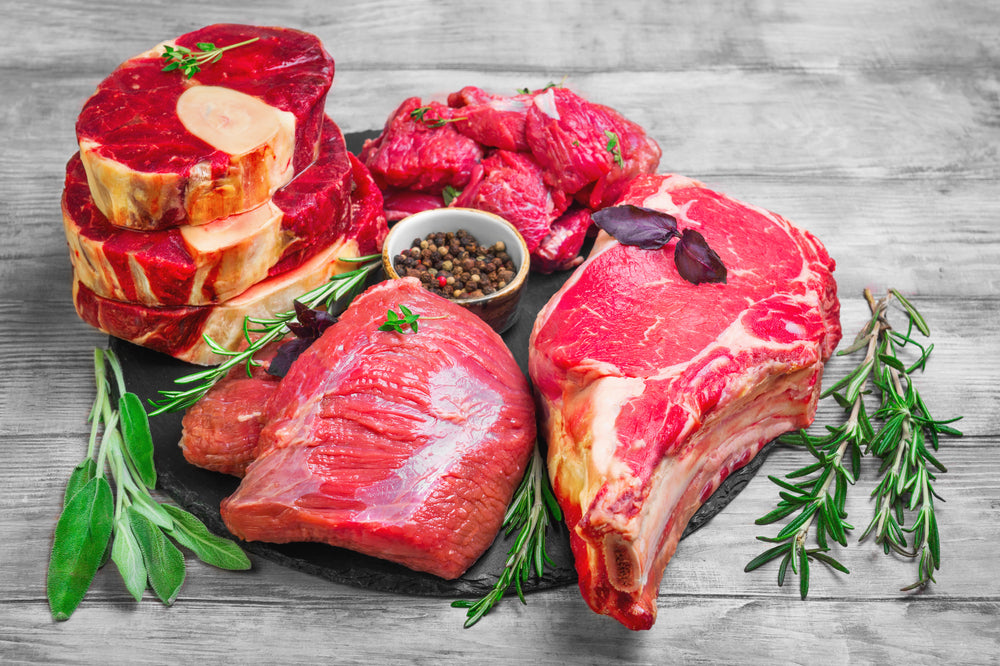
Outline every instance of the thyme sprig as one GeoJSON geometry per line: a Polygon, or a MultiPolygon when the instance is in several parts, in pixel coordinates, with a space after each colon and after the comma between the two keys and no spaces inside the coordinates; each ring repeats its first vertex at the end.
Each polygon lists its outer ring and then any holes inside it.
{"type": "Polygon", "coordinates": [[[167,63],[160,71],[167,72],[180,69],[189,79],[199,72],[202,65],[218,62],[226,51],[258,41],[259,36],[245,41],[220,48],[209,42],[200,42],[196,44],[197,51],[181,46],[164,45],[164,52],[160,55],[167,63]]]}
{"type": "Polygon", "coordinates": [[[450,122],[455,122],[467,120],[467,117],[443,118],[439,116],[433,118],[427,117],[427,113],[432,110],[432,106],[421,106],[411,111],[409,115],[414,120],[421,123],[427,127],[433,129],[439,128],[450,122]]]}
{"type": "Polygon", "coordinates": [[[403,304],[398,305],[400,312],[398,313],[390,309],[387,312],[386,321],[379,326],[377,330],[404,333],[409,329],[414,333],[418,332],[418,320],[422,315],[413,312],[403,304]]]}
{"type": "MultiPolygon", "coordinates": [[[[206,334],[202,337],[213,352],[226,358],[219,365],[183,376],[175,380],[176,384],[194,386],[181,390],[160,390],[163,400],[150,402],[155,407],[150,416],[184,409],[198,401],[213,385],[234,367],[243,363],[249,376],[253,367],[260,365],[253,357],[270,342],[280,339],[290,331],[288,324],[296,318],[295,309],[266,318],[245,317],[243,325],[243,334],[248,346],[241,350],[235,351],[224,348],[206,334]]],[[[379,266],[380,255],[369,255],[363,257],[346,259],[341,257],[340,261],[364,264],[357,269],[333,276],[329,281],[295,299],[301,304],[309,308],[322,306],[329,310],[339,301],[352,298],[363,285],[369,274],[379,266]]]]}
{"type": "Polygon", "coordinates": [[[545,567],[554,565],[545,548],[547,527],[562,519],[562,514],[547,480],[540,450],[536,444],[524,476],[504,516],[502,529],[507,536],[518,530],[517,537],[509,550],[505,566],[492,590],[477,601],[461,599],[452,602],[452,607],[468,609],[464,626],[468,628],[474,625],[496,605],[513,584],[521,602],[526,604],[522,586],[532,574],[542,577],[545,567]]]}
{"type": "Polygon", "coordinates": [[[221,568],[239,570],[250,568],[250,561],[236,543],[214,535],[193,515],[176,507],[157,503],[149,493],[157,479],[153,456],[153,444],[147,416],[137,395],[126,391],[120,362],[111,350],[94,349],[94,363],[97,392],[90,416],[92,424],[86,457],[71,472],[64,495],[63,508],[56,526],[47,574],[47,595],[53,619],[68,620],[84,597],[98,569],[110,559],[115,563],[130,594],[139,602],[148,586],[165,605],[173,604],[185,579],[185,556],[172,542],[188,547],[202,561],[221,568]]]}
{"type": "Polygon", "coordinates": [[[756,537],[761,541],[778,543],[746,564],[748,572],[780,557],[778,584],[783,584],[789,567],[800,576],[800,595],[805,600],[809,588],[809,560],[816,560],[846,574],[849,570],[829,554],[829,538],[846,547],[846,532],[854,528],[846,520],[846,493],[859,476],[862,456],[870,453],[881,460],[880,480],[872,494],[876,501],[874,516],[860,540],[873,533],[886,554],[891,552],[918,559],[918,580],[903,591],[934,583],[933,572],[940,567],[940,546],[933,500],[939,497],[931,485],[936,478],[932,470],[947,471],[928,449],[927,442],[937,451],[940,435],[961,436],[961,432],[947,425],[959,419],[934,420],[911,380],[913,373],[924,368],[934,345],[921,345],[914,337],[914,328],[926,337],[931,334],[925,320],[911,303],[894,288],[877,302],[867,288],[864,293],[872,315],[849,347],[837,353],[843,357],[865,349],[865,356],[851,372],[824,391],[821,397],[832,396],[848,414],[846,422],[838,426],[828,426],[826,435],[816,436],[801,430],[779,438],[785,443],[804,446],[816,460],[782,479],[768,477],[781,488],[780,501],[775,509],[755,522],[760,525],[775,522],[799,512],[775,537],[756,537]],[[887,310],[893,299],[900,303],[908,319],[907,333],[896,332],[887,321],[887,310]],[[878,393],[880,405],[870,418],[863,400],[873,390],[878,393]],[[908,345],[919,349],[917,359],[907,367],[899,356],[908,345]],[[808,548],[806,543],[810,529],[815,524],[816,548],[808,548]],[[905,527],[906,514],[917,511],[912,526],[905,527]],[[907,546],[906,532],[913,535],[913,547],[907,546]],[[843,461],[849,456],[850,468],[843,461]]]}

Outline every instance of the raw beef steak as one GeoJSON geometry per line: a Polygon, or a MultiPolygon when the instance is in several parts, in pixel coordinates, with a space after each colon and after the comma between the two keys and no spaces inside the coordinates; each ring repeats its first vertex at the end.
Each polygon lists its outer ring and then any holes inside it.
{"type": "Polygon", "coordinates": [[[235,25],[212,25],[184,35],[126,61],[107,77],[85,104],[76,124],[77,138],[95,204],[112,224],[140,229],[153,229],[186,224],[202,224],[261,205],[281,186],[316,160],[323,120],[325,99],[333,79],[334,63],[315,36],[290,29],[235,25]],[[197,50],[198,43],[212,43],[219,49],[258,37],[258,41],[231,49],[190,78],[178,70],[163,73],[165,44],[197,50]]]}
{"type": "Polygon", "coordinates": [[[228,528],[239,538],[272,542],[317,541],[358,551],[448,579],[459,577],[489,546],[500,528],[505,509],[525,469],[535,441],[534,403],[526,380],[501,338],[472,313],[421,288],[418,279],[408,278],[380,283],[358,297],[333,326],[295,361],[272,397],[255,459],[236,492],[222,503],[221,514],[228,528]],[[417,332],[378,331],[388,312],[403,305],[422,315],[417,332]]]}
{"type": "Polygon", "coordinates": [[[148,305],[204,305],[227,300],[274,273],[279,261],[285,271],[293,268],[340,235],[350,223],[350,191],[353,185],[352,168],[340,129],[328,117],[319,159],[290,183],[278,190],[270,201],[254,209],[197,226],[187,225],[146,232],[112,225],[93,202],[79,155],[69,161],[63,199],[64,223],[76,277],[93,292],[103,297],[148,305]]]}
{"type": "Polygon", "coordinates": [[[201,337],[206,334],[226,349],[236,349],[243,339],[243,317],[265,317],[292,309],[292,300],[321,284],[333,275],[357,268],[356,264],[341,262],[337,258],[352,258],[378,252],[388,230],[382,209],[382,196],[362,164],[350,156],[354,181],[349,206],[350,214],[337,232],[336,238],[291,269],[282,271],[282,261],[272,269],[271,275],[231,299],[216,304],[197,306],[150,306],[98,296],[78,279],[74,280],[74,303],[79,316],[89,324],[119,338],[165,353],[188,362],[208,365],[223,360],[211,350],[201,337]]]}
{"type": "Polygon", "coordinates": [[[538,315],[530,340],[529,369],[542,406],[550,477],[566,517],[583,597],[596,612],[610,615],[632,629],[649,629],[655,620],[657,595],[662,574],[690,517],[729,473],[747,463],[767,442],[785,431],[807,426],[813,421],[824,364],[841,337],[833,262],[817,239],[773,213],[738,202],[681,176],[639,176],[621,200],[675,215],[679,227],[699,230],[728,268],[728,283],[694,285],[679,277],[673,261],[673,243],[658,251],[621,245],[602,231],[590,255],[538,315]]]}

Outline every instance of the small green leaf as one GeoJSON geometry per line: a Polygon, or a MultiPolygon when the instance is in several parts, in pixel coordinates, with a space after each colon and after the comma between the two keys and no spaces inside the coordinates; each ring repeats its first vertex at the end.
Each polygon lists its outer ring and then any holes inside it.
{"type": "Polygon", "coordinates": [[[753,559],[745,566],[744,571],[749,572],[756,569],[770,561],[779,557],[789,550],[789,544],[781,544],[765,551],[753,559]]]}
{"type": "Polygon", "coordinates": [[[800,552],[799,566],[800,586],[800,591],[801,599],[805,600],[808,594],[809,582],[809,557],[804,547],[800,552]]]}
{"type": "Polygon", "coordinates": [[[906,299],[897,289],[890,289],[890,291],[899,301],[906,311],[911,320],[921,333],[926,337],[930,337],[930,332],[929,327],[922,316],[908,299],[906,299]]]}
{"type": "Polygon", "coordinates": [[[156,474],[153,455],[154,449],[147,413],[143,407],[140,399],[134,393],[126,392],[121,397],[119,401],[122,435],[124,439],[125,449],[136,470],[143,484],[148,488],[153,489],[156,483],[156,474]]]}
{"type": "Polygon", "coordinates": [[[211,533],[203,523],[190,513],[172,505],[160,505],[172,516],[174,525],[168,532],[177,542],[193,551],[199,559],[210,565],[229,570],[245,570],[251,567],[250,560],[238,545],[232,541],[211,533]]]}
{"type": "Polygon", "coordinates": [[[112,531],[114,507],[111,488],[105,477],[96,477],[87,482],[69,501],[58,520],[51,552],[47,580],[47,594],[52,615],[57,620],[67,620],[83,599],[104,556],[112,531]]]}
{"type": "Polygon", "coordinates": [[[63,506],[65,507],[80,489],[96,476],[96,463],[93,459],[88,457],[77,465],[71,473],[65,490],[63,506]]]}
{"type": "Polygon", "coordinates": [[[157,596],[164,604],[171,605],[175,600],[185,579],[185,566],[183,554],[168,540],[159,527],[135,509],[135,504],[128,508],[128,518],[134,535],[142,553],[150,585],[157,596]]]}
{"type": "Polygon", "coordinates": [[[214,43],[200,42],[196,44],[198,49],[204,52],[208,52],[217,50],[214,43]]]}
{"type": "Polygon", "coordinates": [[[140,601],[147,586],[147,573],[140,547],[132,531],[130,521],[126,515],[122,515],[115,523],[115,536],[111,554],[111,558],[115,563],[121,575],[127,589],[136,601],[140,601]]]}

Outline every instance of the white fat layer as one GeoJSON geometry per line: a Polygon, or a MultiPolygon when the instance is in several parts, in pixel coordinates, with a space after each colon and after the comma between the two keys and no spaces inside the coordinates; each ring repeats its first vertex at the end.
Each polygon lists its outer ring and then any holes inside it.
{"type": "Polygon", "coordinates": [[[616,377],[605,377],[592,384],[590,401],[593,415],[591,427],[592,438],[590,465],[597,478],[616,478],[624,474],[631,475],[627,467],[615,454],[619,445],[616,420],[623,407],[629,400],[642,394],[645,389],[645,380],[638,378],[616,377]]]}
{"type": "Polygon", "coordinates": [[[542,113],[551,118],[558,121],[560,119],[560,115],[556,106],[555,96],[552,89],[549,90],[534,97],[534,104],[542,113]]]}

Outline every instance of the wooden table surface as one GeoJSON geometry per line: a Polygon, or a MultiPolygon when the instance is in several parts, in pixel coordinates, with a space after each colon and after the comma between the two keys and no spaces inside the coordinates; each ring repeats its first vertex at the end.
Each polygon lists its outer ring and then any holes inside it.
{"type": "MultiPolygon", "coordinates": [[[[674,2],[513,1],[504,3],[430,2],[417,0],[241,2],[228,9],[204,2],[66,1],[36,3],[0,1],[0,225],[0,451],[0,662],[195,663],[392,663],[489,662],[996,663],[1000,652],[1000,481],[1000,296],[1000,4],[993,2],[912,1],[674,2]],[[886,556],[858,535],[870,517],[874,467],[867,463],[847,505],[856,533],[838,555],[853,573],[846,577],[815,568],[809,599],[801,602],[794,585],[776,587],[774,566],[748,575],[742,567],[763,548],[754,536],[774,532],[753,524],[778,498],[766,474],[783,474],[805,463],[802,452],[778,449],[735,502],[681,544],[661,583],[658,621],[650,632],[633,633],[587,609],[574,585],[530,595],[526,607],[509,599],[473,629],[462,629],[463,614],[443,600],[369,591],[332,583],[255,557],[250,573],[223,572],[189,559],[187,580],[174,606],[132,601],[112,567],[100,572],[77,613],[65,624],[52,621],[45,597],[45,569],[67,473],[85,454],[92,389],[92,350],[108,339],[78,319],[71,304],[70,270],[59,205],[65,162],[75,150],[74,121],[86,97],[118,63],[162,40],[217,21],[298,27],[318,34],[336,60],[338,73],[326,109],[347,133],[377,128],[405,96],[439,97],[470,83],[500,93],[560,81],[593,100],[615,107],[647,129],[663,148],[661,169],[693,176],[738,198],[775,210],[821,237],[836,262],[845,329],[851,337],[868,316],[861,290],[895,287],[910,297],[930,323],[935,350],[918,386],[936,417],[963,415],[964,438],[945,440],[938,457],[949,469],[937,482],[943,563],[935,585],[919,593],[898,591],[915,578],[914,562],[886,556]]],[[[842,377],[850,362],[835,358],[826,378],[842,377]]],[[[817,423],[834,423],[838,410],[825,404],[817,423]]]]}

